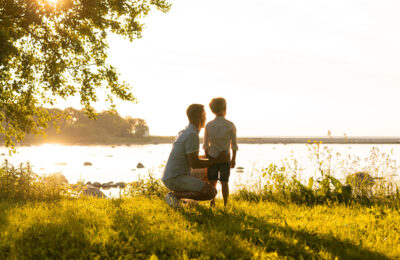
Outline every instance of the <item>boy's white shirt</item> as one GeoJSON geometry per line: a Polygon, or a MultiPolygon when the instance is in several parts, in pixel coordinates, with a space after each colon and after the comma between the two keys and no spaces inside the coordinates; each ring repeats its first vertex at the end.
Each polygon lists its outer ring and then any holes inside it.
{"type": "Polygon", "coordinates": [[[230,148],[235,151],[238,150],[236,129],[235,125],[230,121],[226,119],[222,116],[217,116],[216,118],[208,123],[205,128],[203,148],[208,150],[209,155],[215,158],[223,151],[229,152],[230,148]]]}

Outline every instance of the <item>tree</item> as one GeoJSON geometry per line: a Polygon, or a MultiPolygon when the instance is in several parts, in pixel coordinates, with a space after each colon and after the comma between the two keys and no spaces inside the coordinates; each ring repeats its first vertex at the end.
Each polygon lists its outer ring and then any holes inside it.
{"type": "Polygon", "coordinates": [[[120,80],[117,70],[107,62],[107,36],[111,33],[121,35],[131,41],[140,37],[144,26],[142,20],[153,7],[167,13],[171,5],[164,0],[59,0],[55,2],[48,0],[0,0],[0,134],[4,134],[5,146],[14,147],[14,140],[21,141],[26,133],[41,134],[53,117],[44,107],[48,105],[53,105],[57,97],[66,98],[78,94],[82,105],[90,117],[94,117],[95,113],[91,105],[97,98],[99,89],[103,89],[106,93],[108,102],[111,108],[115,108],[113,98],[135,102],[135,98],[132,93],[128,84],[120,80]]]}
{"type": "MultiPolygon", "coordinates": [[[[123,118],[116,112],[105,111],[101,112],[96,116],[96,120],[91,120],[85,115],[85,111],[72,108],[67,108],[63,111],[58,109],[46,109],[51,113],[56,113],[67,115],[59,118],[56,122],[57,128],[49,127],[45,130],[45,135],[47,136],[47,140],[63,142],[76,142],[97,143],[103,141],[117,140],[120,138],[124,138],[143,137],[149,132],[149,128],[145,120],[140,118],[135,118],[129,117],[123,118]]],[[[34,143],[38,141],[31,135],[29,135],[23,140],[28,143],[34,143]]]]}
{"type": "Polygon", "coordinates": [[[140,118],[135,118],[127,117],[126,120],[128,122],[130,130],[130,132],[134,134],[135,137],[143,137],[149,132],[149,128],[145,120],[140,118]]]}

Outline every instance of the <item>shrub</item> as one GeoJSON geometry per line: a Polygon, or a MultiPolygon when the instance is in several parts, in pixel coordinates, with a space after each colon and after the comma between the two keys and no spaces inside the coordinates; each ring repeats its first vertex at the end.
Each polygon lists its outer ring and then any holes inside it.
{"type": "Polygon", "coordinates": [[[161,197],[165,196],[168,191],[162,184],[160,179],[155,177],[154,178],[154,174],[153,170],[149,170],[147,178],[143,178],[139,176],[139,180],[135,182],[130,183],[125,189],[124,195],[129,197],[136,196],[154,196],[161,197]]]}
{"type": "Polygon", "coordinates": [[[9,164],[7,160],[0,166],[0,199],[7,200],[48,200],[59,199],[63,194],[67,194],[67,186],[60,176],[53,176],[43,177],[34,173],[29,163],[22,164],[17,168],[10,164],[9,164]]]}

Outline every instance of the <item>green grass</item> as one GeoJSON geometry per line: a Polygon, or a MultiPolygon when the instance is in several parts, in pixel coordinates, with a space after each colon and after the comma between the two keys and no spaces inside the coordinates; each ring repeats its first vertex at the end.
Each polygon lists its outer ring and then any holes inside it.
{"type": "Polygon", "coordinates": [[[298,205],[291,203],[282,205],[271,202],[255,202],[232,200],[228,208],[224,209],[219,200],[216,209],[209,209],[205,202],[193,208],[171,209],[158,197],[137,196],[132,198],[114,200],[100,199],[63,199],[51,202],[31,202],[19,203],[7,201],[0,202],[0,259],[64,259],[89,258],[110,259],[148,258],[156,256],[161,259],[182,258],[195,258],[206,259],[224,258],[261,259],[265,258],[346,259],[400,259],[400,234],[399,230],[400,212],[386,207],[371,208],[358,205],[330,204],[312,206],[298,205]]]}

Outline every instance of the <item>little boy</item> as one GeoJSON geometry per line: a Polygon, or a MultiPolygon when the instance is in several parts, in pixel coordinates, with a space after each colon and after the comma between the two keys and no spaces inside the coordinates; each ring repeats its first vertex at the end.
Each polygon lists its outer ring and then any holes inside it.
{"type": "MultiPolygon", "coordinates": [[[[236,128],[233,123],[225,119],[226,113],[226,100],[223,98],[213,98],[209,105],[211,110],[215,114],[216,118],[208,123],[205,128],[203,149],[205,149],[205,154],[210,158],[216,158],[220,153],[224,151],[229,153],[231,147],[232,151],[232,157],[230,163],[223,163],[214,165],[208,168],[207,177],[210,182],[215,188],[219,179],[222,187],[222,193],[224,202],[224,206],[226,206],[229,194],[229,185],[228,185],[230,173],[230,168],[235,168],[236,153],[238,149],[237,143],[236,128]]],[[[210,205],[215,207],[215,202],[213,199],[210,205]]]]}

